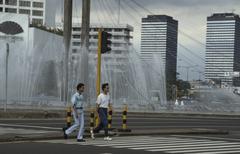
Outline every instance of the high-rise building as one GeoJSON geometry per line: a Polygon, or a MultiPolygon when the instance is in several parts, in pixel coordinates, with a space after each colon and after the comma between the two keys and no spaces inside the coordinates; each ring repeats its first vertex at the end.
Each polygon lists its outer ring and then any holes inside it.
{"type": "MultiPolygon", "coordinates": [[[[117,26],[105,25],[91,24],[90,28],[89,45],[89,52],[97,52],[98,44],[98,29],[101,28],[105,31],[106,31],[112,34],[111,42],[112,40],[111,49],[112,49],[111,52],[118,56],[116,57],[122,58],[120,57],[124,58],[123,55],[123,53],[125,53],[129,51],[129,47],[131,44],[130,40],[132,39],[131,32],[133,31],[133,27],[129,25],[119,25],[117,26]]],[[[72,45],[72,54],[74,60],[74,56],[77,54],[77,50],[80,49],[81,45],[81,24],[79,23],[75,23],[73,24],[72,37],[72,41],[71,39],[72,45]]]]}
{"type": "Polygon", "coordinates": [[[219,80],[229,84],[240,85],[239,78],[234,78],[230,75],[234,72],[240,72],[240,20],[239,15],[232,13],[218,13],[211,16],[207,17],[207,26],[206,47],[206,51],[205,74],[205,79],[219,80]]]}
{"type": "Polygon", "coordinates": [[[174,84],[176,80],[176,76],[177,54],[177,47],[178,25],[178,21],[173,19],[172,17],[165,15],[148,15],[147,18],[142,18],[142,22],[141,43],[141,59],[145,61],[147,61],[151,59],[154,53],[155,54],[161,54],[161,55],[165,68],[167,84],[174,84]]]}
{"type": "Polygon", "coordinates": [[[0,0],[0,13],[3,12],[21,14],[25,14],[29,15],[31,25],[32,24],[41,24],[41,25],[45,24],[45,14],[46,0],[0,0]]]}
{"type": "MultiPolygon", "coordinates": [[[[132,37],[130,33],[133,31],[133,27],[129,25],[119,25],[117,26],[105,25],[91,24],[90,29],[89,44],[89,52],[95,52],[97,51],[98,33],[98,29],[101,28],[105,31],[110,33],[112,34],[112,38],[110,39],[112,42],[111,49],[112,47],[112,52],[119,54],[122,52],[127,52],[128,50],[129,45],[131,45],[130,40],[132,37]]],[[[72,38],[72,45],[73,53],[76,51],[73,49],[80,49],[81,41],[81,24],[79,23],[73,23],[72,38]]]]}

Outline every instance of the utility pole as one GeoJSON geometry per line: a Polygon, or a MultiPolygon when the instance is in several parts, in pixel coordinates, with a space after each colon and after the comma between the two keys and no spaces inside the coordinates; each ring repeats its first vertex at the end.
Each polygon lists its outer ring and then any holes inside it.
{"type": "Polygon", "coordinates": [[[65,67],[64,76],[65,74],[64,83],[64,100],[66,104],[66,106],[69,102],[69,89],[68,85],[69,75],[69,55],[70,45],[72,29],[72,0],[64,0],[64,30],[63,34],[64,38],[65,50],[64,67],[65,67]]]}
{"type": "Polygon", "coordinates": [[[118,24],[120,24],[120,14],[121,8],[121,4],[120,0],[118,0],[118,24]]]}
{"type": "Polygon", "coordinates": [[[6,100],[4,106],[4,112],[8,111],[7,110],[8,98],[8,65],[9,51],[9,43],[7,43],[6,46],[6,77],[5,82],[6,80],[5,87],[5,98],[6,100]]]}
{"type": "Polygon", "coordinates": [[[82,0],[82,24],[81,35],[81,39],[82,47],[84,44],[87,49],[88,49],[89,45],[89,39],[90,23],[90,0],[82,0]]]}
{"type": "MultiPolygon", "coordinates": [[[[85,67],[82,67],[82,80],[81,78],[82,82],[86,85],[89,85],[88,80],[89,76],[88,69],[88,64],[89,46],[89,40],[90,22],[90,9],[91,1],[89,0],[82,0],[82,19],[81,34],[81,38],[82,54],[79,54],[84,57],[81,57],[81,61],[81,65],[85,67]]],[[[86,91],[86,99],[89,104],[90,102],[90,98],[89,87],[86,91]]]]}

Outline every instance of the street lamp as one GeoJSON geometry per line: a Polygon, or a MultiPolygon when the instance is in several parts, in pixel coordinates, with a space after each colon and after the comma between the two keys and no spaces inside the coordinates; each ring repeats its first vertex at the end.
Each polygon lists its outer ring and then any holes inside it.
{"type": "Polygon", "coordinates": [[[6,43],[6,68],[5,91],[5,98],[6,100],[4,104],[4,112],[8,111],[7,110],[8,98],[8,60],[10,51],[9,47],[9,43],[8,42],[13,42],[17,40],[23,40],[21,39],[23,38],[19,37],[13,35],[19,34],[23,32],[23,30],[21,26],[15,22],[9,21],[7,21],[0,24],[0,32],[1,32],[5,34],[5,36],[1,36],[0,39],[8,40],[10,40],[6,43]]]}

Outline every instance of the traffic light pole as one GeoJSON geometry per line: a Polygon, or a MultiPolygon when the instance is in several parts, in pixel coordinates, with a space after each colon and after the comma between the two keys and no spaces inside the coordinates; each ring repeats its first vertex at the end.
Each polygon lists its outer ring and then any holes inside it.
{"type": "Polygon", "coordinates": [[[100,89],[101,77],[101,55],[102,39],[102,29],[99,29],[98,32],[98,49],[97,54],[98,54],[97,58],[98,56],[97,65],[97,78],[96,85],[97,93],[97,97],[100,93],[100,89]]]}

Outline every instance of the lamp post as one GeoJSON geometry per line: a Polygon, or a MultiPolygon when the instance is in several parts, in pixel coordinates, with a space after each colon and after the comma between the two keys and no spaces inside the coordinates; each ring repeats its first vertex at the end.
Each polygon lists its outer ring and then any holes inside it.
{"type": "Polygon", "coordinates": [[[13,42],[17,40],[22,40],[22,38],[20,37],[14,36],[14,35],[22,33],[23,31],[22,27],[18,24],[14,22],[10,21],[7,21],[0,24],[0,32],[1,32],[7,35],[0,37],[0,39],[9,40],[6,44],[6,71],[5,78],[6,76],[5,83],[5,95],[4,112],[8,111],[7,110],[8,98],[8,62],[10,51],[9,46],[9,42],[13,42]]]}

